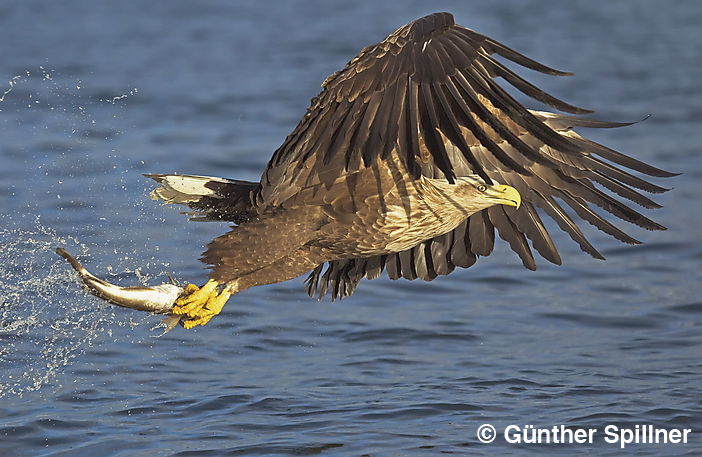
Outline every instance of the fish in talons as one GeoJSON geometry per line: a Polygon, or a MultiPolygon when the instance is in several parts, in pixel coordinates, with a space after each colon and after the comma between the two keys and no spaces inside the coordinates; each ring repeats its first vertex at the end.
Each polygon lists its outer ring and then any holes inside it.
{"type": "Polygon", "coordinates": [[[161,324],[165,329],[163,334],[167,333],[182,321],[182,315],[172,313],[176,301],[183,293],[185,288],[178,285],[171,278],[171,282],[149,287],[141,286],[120,287],[97,277],[85,269],[80,262],[63,248],[57,248],[56,253],[67,260],[76,271],[85,285],[88,292],[112,304],[122,307],[159,314],[168,314],[161,324]]]}

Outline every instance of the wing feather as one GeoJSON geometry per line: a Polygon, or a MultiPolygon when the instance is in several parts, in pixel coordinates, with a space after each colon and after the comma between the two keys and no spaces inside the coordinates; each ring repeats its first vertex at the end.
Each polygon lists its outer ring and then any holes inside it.
{"type": "Polygon", "coordinates": [[[561,111],[577,114],[581,114],[591,112],[590,110],[583,109],[567,103],[549,94],[530,83],[497,61],[488,56],[481,56],[480,60],[491,73],[502,78],[524,94],[547,105],[551,106],[561,111]]]}
{"type": "Polygon", "coordinates": [[[535,261],[524,235],[506,215],[503,206],[499,205],[487,209],[486,211],[491,222],[497,229],[499,236],[510,244],[511,249],[517,253],[525,267],[531,270],[535,270],[536,266],[535,261]]]}
{"type": "Polygon", "coordinates": [[[468,218],[468,235],[470,242],[470,249],[475,255],[488,256],[493,251],[495,237],[494,232],[494,226],[488,215],[487,210],[484,210],[468,218]]]}
{"type": "MultiPolygon", "coordinates": [[[[523,174],[530,174],[525,168],[508,156],[502,148],[489,136],[487,131],[480,126],[473,117],[471,113],[474,111],[465,103],[459,104],[465,115],[466,126],[472,135],[477,140],[479,145],[485,147],[492,155],[496,159],[504,166],[500,168],[514,170],[518,173],[523,174]]],[[[477,99],[472,88],[466,79],[464,75],[459,73],[457,76],[457,80],[465,92],[472,101],[474,106],[480,106],[480,102],[477,99]]],[[[492,118],[486,116],[493,131],[500,131],[504,126],[492,118]]],[[[451,83],[448,88],[455,87],[451,83]]],[[[456,94],[453,98],[458,102],[456,94]]],[[[529,150],[530,154],[534,152],[529,150]]]]}
{"type": "Polygon", "coordinates": [[[476,255],[470,250],[470,242],[468,239],[468,219],[451,232],[453,240],[450,249],[450,263],[463,268],[467,268],[476,263],[476,255]]]}
{"type": "Polygon", "coordinates": [[[435,277],[439,275],[447,275],[453,271],[455,267],[450,257],[453,240],[454,232],[452,231],[438,237],[426,244],[426,248],[429,251],[427,257],[432,264],[432,267],[435,273],[435,277]]]}
{"type": "MultiPolygon", "coordinates": [[[[551,75],[570,75],[535,61],[490,38],[455,24],[450,13],[436,13],[405,25],[376,45],[366,47],[341,70],[324,80],[322,92],[314,98],[304,118],[274,154],[263,176],[255,202],[260,213],[284,205],[306,187],[337,182],[374,163],[386,164],[400,188],[421,175],[453,181],[458,176],[477,173],[488,183],[493,181],[514,186],[522,194],[523,206],[518,210],[496,206],[475,214],[448,234],[425,241],[406,251],[361,259],[341,259],[332,261],[327,269],[315,268],[308,280],[308,291],[336,296],[350,295],[362,277],[375,278],[385,269],[391,278],[428,279],[474,264],[477,257],[491,254],[496,235],[505,240],[529,269],[536,266],[531,247],[550,262],[561,264],[557,248],[536,209],[547,215],[586,252],[597,258],[602,258],[577,225],[574,216],[625,243],[639,243],[592,208],[652,231],[665,229],[618,199],[624,199],[648,209],[660,206],[638,191],[657,193],[667,191],[638,175],[667,178],[674,175],[580,136],[572,128],[610,128],[628,125],[527,109],[497,82],[497,78],[530,98],[564,112],[578,114],[591,112],[566,102],[533,85],[507,66],[513,64],[551,75]]],[[[355,193],[356,179],[347,179],[348,192],[355,193]]],[[[323,191],[305,194],[324,200],[323,191]]]]}
{"type": "Polygon", "coordinates": [[[450,183],[454,183],[455,175],[453,167],[446,150],[446,146],[439,132],[439,121],[430,84],[424,84],[419,87],[421,87],[421,94],[419,108],[422,114],[420,123],[423,137],[428,150],[432,152],[434,162],[450,183]]]}
{"type": "Polygon", "coordinates": [[[552,239],[536,211],[531,203],[526,203],[518,211],[511,207],[507,207],[503,208],[507,216],[519,232],[523,233],[532,243],[534,247],[540,255],[552,263],[559,265],[562,263],[560,256],[552,239]]]}

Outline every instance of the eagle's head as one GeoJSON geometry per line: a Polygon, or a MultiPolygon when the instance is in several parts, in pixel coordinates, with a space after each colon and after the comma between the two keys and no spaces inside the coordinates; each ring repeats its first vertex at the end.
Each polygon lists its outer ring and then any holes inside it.
{"type": "Polygon", "coordinates": [[[457,193],[464,195],[466,199],[470,199],[476,206],[481,206],[485,208],[499,204],[513,206],[518,209],[521,204],[521,194],[513,187],[495,182],[488,184],[478,175],[470,175],[456,178],[456,185],[458,186],[457,193]]]}

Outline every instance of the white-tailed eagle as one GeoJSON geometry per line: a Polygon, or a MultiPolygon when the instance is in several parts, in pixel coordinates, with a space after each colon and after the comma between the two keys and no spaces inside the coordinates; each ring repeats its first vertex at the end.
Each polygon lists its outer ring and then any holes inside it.
{"type": "Polygon", "coordinates": [[[557,99],[524,80],[505,65],[505,61],[551,75],[569,75],[535,61],[483,35],[455,24],[450,13],[435,13],[401,27],[379,43],[365,48],[342,69],[327,78],[299,124],[273,155],[259,183],[188,175],[148,175],[161,184],[151,193],[154,198],[190,206],[192,219],[232,221],[236,226],[210,243],[202,259],[212,266],[211,278],[203,287],[188,285],[172,310],[186,328],[207,323],[233,294],[254,286],[285,281],[311,271],[306,284],[310,295],[341,297],[351,295],[362,278],[374,279],[385,270],[390,278],[429,280],[475,264],[477,257],[490,255],[497,235],[507,242],[529,270],[536,267],[532,249],[549,261],[559,265],[562,260],[541,218],[545,213],[585,251],[596,258],[603,258],[578,227],[576,220],[583,220],[626,244],[640,243],[603,217],[602,212],[649,230],[665,229],[621,201],[627,200],[648,209],[660,206],[638,191],[658,193],[668,190],[651,183],[639,176],[669,177],[674,175],[579,136],[572,128],[606,128],[627,125],[572,116],[590,112],[557,99]],[[497,83],[498,78],[530,97],[569,115],[527,109],[497,83]]]}

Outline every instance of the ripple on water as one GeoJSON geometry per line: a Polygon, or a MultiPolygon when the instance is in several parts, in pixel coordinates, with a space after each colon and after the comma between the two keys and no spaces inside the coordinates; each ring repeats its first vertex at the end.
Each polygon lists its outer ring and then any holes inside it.
{"type": "Polygon", "coordinates": [[[539,315],[544,318],[560,320],[589,327],[598,328],[644,329],[652,329],[659,328],[663,325],[657,319],[646,317],[622,316],[609,315],[611,316],[591,315],[580,313],[540,313],[539,315]]]}
{"type": "Polygon", "coordinates": [[[421,330],[409,328],[383,328],[367,330],[346,332],[343,336],[343,339],[348,342],[357,342],[361,341],[368,342],[389,343],[401,345],[410,342],[445,341],[467,342],[477,340],[477,337],[468,333],[458,332],[454,333],[450,332],[443,332],[431,330],[421,330]]]}

